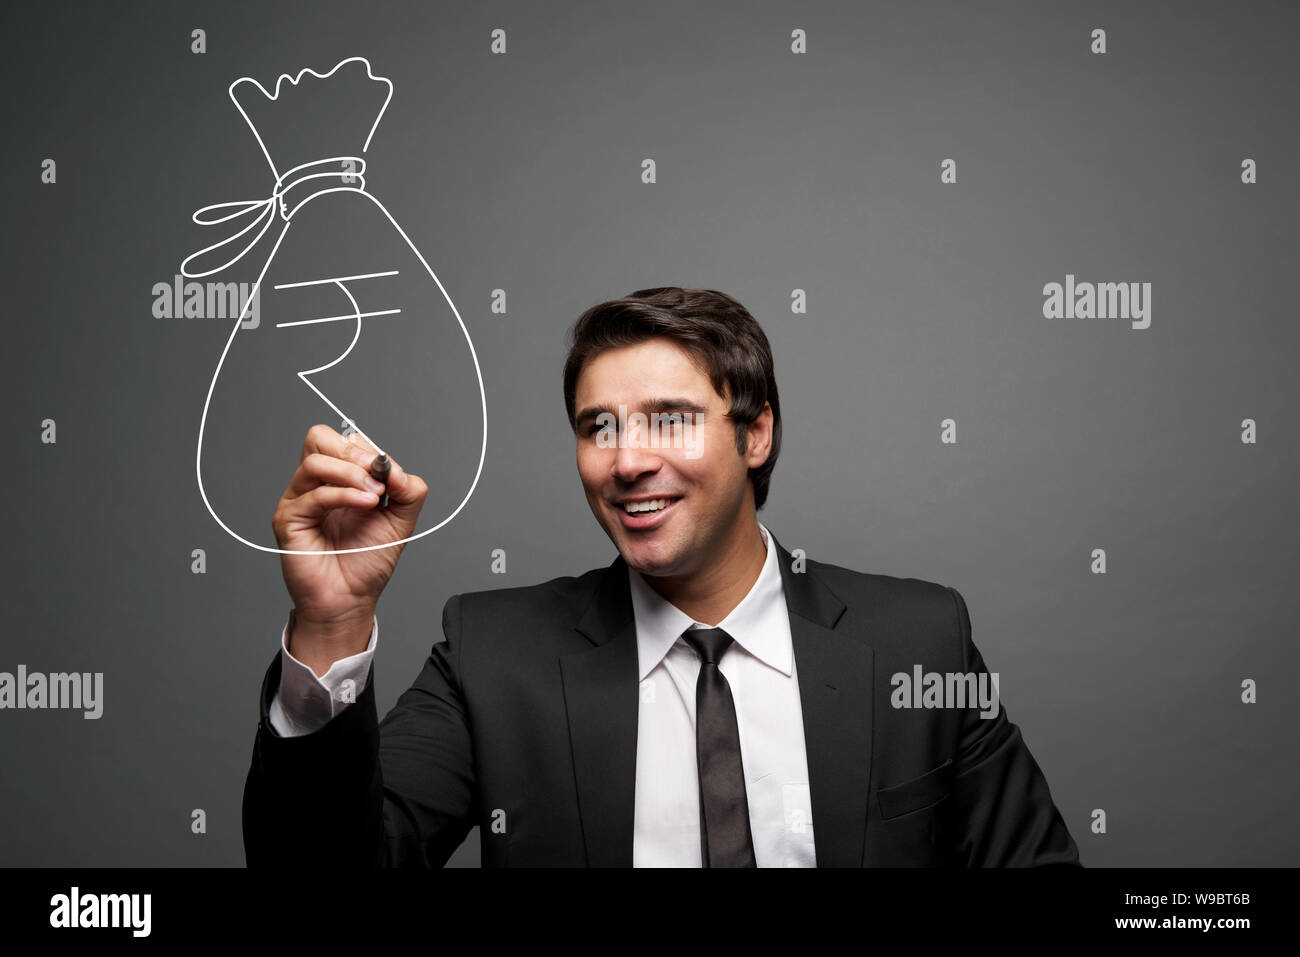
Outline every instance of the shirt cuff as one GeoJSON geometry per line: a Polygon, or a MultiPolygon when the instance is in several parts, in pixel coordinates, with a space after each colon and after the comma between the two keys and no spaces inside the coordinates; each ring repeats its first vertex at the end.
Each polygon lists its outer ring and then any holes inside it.
{"type": "Polygon", "coordinates": [[[334,661],[324,676],[318,677],[312,669],[294,657],[288,650],[287,639],[292,615],[282,631],[281,648],[281,682],[269,708],[269,717],[274,730],[283,737],[301,736],[319,730],[341,711],[356,700],[364,690],[377,642],[377,616],[373,617],[372,629],[367,648],[362,652],[334,661]]]}

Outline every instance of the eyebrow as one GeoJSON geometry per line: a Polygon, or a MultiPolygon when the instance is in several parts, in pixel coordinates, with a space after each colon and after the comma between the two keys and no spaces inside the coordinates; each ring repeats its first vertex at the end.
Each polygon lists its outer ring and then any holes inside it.
{"type": "MultiPolygon", "coordinates": [[[[629,410],[632,412],[639,411],[646,414],[660,413],[685,412],[703,414],[708,410],[691,399],[679,397],[647,399],[638,409],[629,410]]],[[[575,418],[575,425],[580,428],[604,413],[617,417],[617,409],[602,405],[584,408],[575,418]]]]}

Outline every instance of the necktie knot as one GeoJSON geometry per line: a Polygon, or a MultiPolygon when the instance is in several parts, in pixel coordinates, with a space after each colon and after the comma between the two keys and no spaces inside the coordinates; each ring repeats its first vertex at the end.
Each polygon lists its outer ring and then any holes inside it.
{"type": "Polygon", "coordinates": [[[685,631],[682,636],[684,640],[695,652],[700,658],[703,664],[717,664],[734,638],[721,628],[699,629],[692,628],[685,631]]]}

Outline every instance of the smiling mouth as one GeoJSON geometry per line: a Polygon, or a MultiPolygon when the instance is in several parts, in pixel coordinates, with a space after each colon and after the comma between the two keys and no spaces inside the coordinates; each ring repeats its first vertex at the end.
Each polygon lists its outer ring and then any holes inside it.
{"type": "Polygon", "coordinates": [[[648,515],[653,515],[663,511],[680,500],[681,496],[665,496],[656,499],[652,499],[629,503],[621,503],[617,506],[624,514],[633,516],[648,515]]]}
{"type": "Polygon", "coordinates": [[[681,498],[676,496],[631,503],[639,510],[630,512],[625,504],[617,506],[620,516],[619,520],[623,529],[629,531],[651,531],[665,524],[681,498]]]}

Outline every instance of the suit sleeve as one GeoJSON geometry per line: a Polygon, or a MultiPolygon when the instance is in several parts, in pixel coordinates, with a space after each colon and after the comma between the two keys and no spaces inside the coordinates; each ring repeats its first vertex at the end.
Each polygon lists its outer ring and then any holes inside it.
{"type": "Polygon", "coordinates": [[[435,644],[414,684],[402,694],[381,725],[378,721],[373,666],[361,695],[318,730],[296,737],[280,737],[270,723],[269,708],[280,682],[281,657],[278,651],[262,681],[260,716],[243,796],[243,832],[247,866],[442,867],[479,818],[469,718],[460,683],[461,631],[460,595],[450,598],[442,611],[445,640],[435,644]]]}
{"type": "MultiPolygon", "coordinates": [[[[955,848],[960,863],[972,867],[1079,865],[1077,847],[1052,799],[1046,779],[1023,740],[1019,727],[1009,720],[999,698],[996,717],[982,718],[978,706],[959,710],[962,723],[953,789],[956,831],[955,848]]],[[[972,641],[970,620],[966,603],[958,591],[948,587],[954,602],[965,673],[986,673],[984,660],[972,641]]]]}

